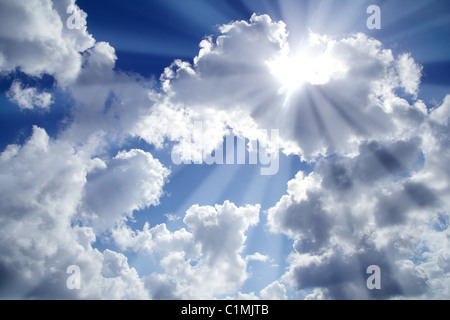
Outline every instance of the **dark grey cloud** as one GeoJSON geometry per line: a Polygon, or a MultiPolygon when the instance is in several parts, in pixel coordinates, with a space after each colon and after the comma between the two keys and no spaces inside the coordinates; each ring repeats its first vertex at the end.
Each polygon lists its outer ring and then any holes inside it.
{"type": "Polygon", "coordinates": [[[397,297],[413,297],[425,293],[428,288],[426,276],[412,264],[406,264],[392,256],[389,252],[368,248],[363,252],[350,255],[338,250],[331,255],[324,256],[319,263],[312,263],[306,266],[297,267],[292,271],[297,289],[320,288],[325,288],[325,298],[330,299],[385,299],[397,297]],[[376,265],[380,267],[381,273],[381,290],[369,290],[365,284],[370,274],[366,274],[367,268],[372,265],[376,265]]]}
{"type": "Polygon", "coordinates": [[[390,194],[381,194],[378,196],[376,209],[375,213],[377,222],[380,227],[398,224],[403,224],[407,222],[408,214],[411,210],[417,209],[432,208],[437,205],[438,199],[434,192],[425,185],[421,183],[405,182],[401,189],[393,192],[390,194]]]}
{"type": "Polygon", "coordinates": [[[294,247],[298,252],[312,252],[320,249],[327,245],[330,235],[330,231],[334,223],[332,215],[323,209],[322,203],[319,194],[314,193],[310,193],[307,200],[300,202],[288,207],[281,218],[280,224],[282,229],[297,235],[300,239],[296,240],[294,247]]]}
{"type": "Polygon", "coordinates": [[[322,187],[332,192],[349,191],[362,185],[369,186],[381,180],[388,179],[399,178],[403,175],[408,175],[417,163],[421,154],[421,140],[418,138],[413,138],[406,141],[401,140],[399,141],[382,143],[377,141],[362,143],[359,149],[359,154],[353,158],[348,158],[336,156],[326,159],[321,159],[318,163],[315,170],[323,176],[322,187]]]}

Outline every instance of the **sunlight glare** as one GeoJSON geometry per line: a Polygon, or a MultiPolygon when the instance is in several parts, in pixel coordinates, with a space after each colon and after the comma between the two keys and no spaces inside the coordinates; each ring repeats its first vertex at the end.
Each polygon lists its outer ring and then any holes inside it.
{"type": "Polygon", "coordinates": [[[313,54],[304,49],[304,51],[292,57],[284,54],[269,62],[268,63],[270,71],[281,83],[281,91],[288,94],[300,88],[306,83],[314,85],[323,85],[329,82],[332,77],[336,77],[339,74],[345,73],[346,68],[326,50],[322,52],[313,54]]]}

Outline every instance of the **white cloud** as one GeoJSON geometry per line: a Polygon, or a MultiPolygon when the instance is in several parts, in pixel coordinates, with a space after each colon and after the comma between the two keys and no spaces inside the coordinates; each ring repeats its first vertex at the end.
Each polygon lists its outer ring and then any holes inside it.
{"type": "Polygon", "coordinates": [[[236,295],[232,296],[227,296],[224,300],[261,300],[259,299],[266,300],[287,300],[287,291],[284,284],[280,283],[279,281],[275,281],[260,291],[259,296],[255,292],[245,293],[238,291],[236,295]]]}
{"type": "Polygon", "coordinates": [[[430,117],[431,119],[432,120],[442,125],[448,125],[448,121],[450,116],[450,95],[447,95],[444,100],[443,104],[437,108],[432,110],[430,117]]]}
{"type": "Polygon", "coordinates": [[[400,78],[401,84],[404,88],[405,92],[417,97],[418,92],[421,78],[422,74],[422,67],[417,65],[409,54],[402,54],[398,59],[397,64],[397,68],[400,78]]]}
{"type": "Polygon", "coordinates": [[[48,109],[53,102],[52,95],[47,92],[38,93],[36,88],[23,88],[21,83],[18,81],[14,81],[6,95],[10,101],[18,105],[20,109],[32,109],[35,107],[44,109],[48,109]]]}
{"type": "MultiPolygon", "coordinates": [[[[4,1],[0,3],[1,27],[0,72],[5,73],[18,69],[32,77],[41,77],[44,73],[55,76],[58,86],[64,86],[74,99],[73,121],[66,126],[56,140],[51,139],[44,130],[36,127],[31,138],[22,146],[10,145],[1,153],[1,160],[3,185],[1,212],[3,243],[8,244],[0,248],[6,258],[0,261],[2,273],[9,276],[1,296],[27,298],[95,298],[130,299],[149,298],[149,293],[136,271],[128,266],[126,257],[122,254],[107,250],[102,253],[92,247],[97,235],[132,215],[134,211],[158,204],[169,171],[148,153],[139,150],[121,151],[112,160],[103,152],[108,140],[124,139],[135,123],[140,111],[149,106],[147,80],[134,76],[113,72],[116,58],[114,49],[105,42],[98,43],[87,33],[85,16],[82,11],[81,29],[69,30],[66,26],[68,6],[75,3],[70,1],[4,1]],[[66,267],[74,264],[79,265],[82,273],[81,291],[70,291],[66,286],[66,267]],[[96,158],[99,153],[104,160],[96,158]]],[[[14,82],[8,94],[10,99],[22,108],[49,107],[52,97],[46,92],[41,93],[34,88],[25,88],[18,82],[14,82]]]]}
{"type": "Polygon", "coordinates": [[[159,288],[156,292],[149,287],[155,298],[160,298],[170,296],[186,299],[209,299],[236,292],[248,277],[247,270],[247,260],[262,259],[263,255],[252,255],[248,257],[242,257],[241,253],[245,246],[246,237],[245,233],[249,227],[256,225],[259,221],[259,205],[253,206],[238,207],[227,201],[222,205],[200,207],[196,205],[192,206],[186,213],[183,221],[187,226],[188,230],[181,229],[171,233],[164,224],[151,228],[146,224],[143,230],[134,232],[127,227],[123,227],[112,231],[114,240],[119,246],[143,252],[158,254],[161,256],[161,265],[164,269],[164,274],[153,274],[146,279],[147,283],[155,285],[159,288]]]}
{"type": "Polygon", "coordinates": [[[171,222],[177,221],[181,219],[182,218],[174,214],[170,213],[166,214],[164,214],[164,215],[170,223],[171,222]]]}
{"type": "MultiPolygon", "coordinates": [[[[50,206],[46,214],[53,215],[59,214],[68,217],[74,214],[74,209],[82,194],[87,172],[100,164],[99,160],[92,160],[88,158],[83,158],[83,154],[77,154],[72,146],[65,142],[51,140],[43,128],[34,127],[32,136],[23,146],[9,145],[1,155],[1,164],[5,171],[1,177],[3,181],[1,185],[3,189],[2,194],[2,204],[7,205],[19,204],[24,209],[23,214],[27,213],[26,207],[35,208],[50,206]],[[63,207],[56,206],[57,204],[63,207]]],[[[10,217],[14,216],[14,210],[10,217]]]]}
{"type": "Polygon", "coordinates": [[[94,45],[95,41],[85,28],[86,20],[82,14],[81,19],[82,28],[78,30],[69,30],[66,26],[66,21],[69,16],[66,12],[69,5],[74,5],[75,0],[65,0],[53,2],[49,0],[36,0],[24,1],[5,0],[0,3],[0,48],[1,58],[0,72],[11,72],[17,68],[31,76],[40,77],[43,73],[53,75],[63,86],[77,78],[81,68],[82,59],[80,53],[94,45]]]}
{"type": "MultiPolygon", "coordinates": [[[[333,154],[350,155],[357,152],[360,143],[369,140],[390,139],[392,134],[405,139],[411,134],[405,118],[412,122],[421,122],[426,113],[423,104],[417,103],[411,106],[407,101],[396,96],[397,88],[416,96],[422,70],[409,55],[394,56],[391,50],[383,48],[382,43],[363,34],[358,34],[337,38],[333,38],[312,33],[300,52],[287,42],[288,36],[284,22],[274,22],[266,15],[253,15],[249,22],[239,21],[222,26],[216,39],[210,37],[202,41],[199,54],[192,65],[178,60],[160,77],[169,99],[164,102],[176,105],[188,114],[195,113],[200,119],[212,109],[217,111],[223,125],[216,124],[216,130],[212,136],[221,138],[221,131],[224,125],[229,125],[237,132],[247,137],[258,136],[256,129],[279,128],[284,151],[298,153],[309,161],[322,154],[333,154]],[[301,80],[309,74],[305,68],[310,65],[327,66],[336,71],[329,74],[314,74],[295,90],[291,92],[283,91],[283,82],[274,74],[273,61],[286,61],[286,77],[301,80]]],[[[207,118],[207,122],[214,120],[207,118]]]]}
{"type": "Polygon", "coordinates": [[[131,217],[134,211],[138,211],[152,205],[158,205],[166,179],[169,173],[168,169],[164,168],[160,162],[152,157],[152,155],[141,150],[120,151],[106,166],[103,170],[98,170],[89,175],[85,189],[85,197],[84,202],[87,216],[92,217],[93,226],[102,231],[110,229],[124,217],[131,217]]]}
{"type": "Polygon", "coordinates": [[[67,142],[50,139],[45,130],[34,127],[33,136],[22,146],[10,145],[0,155],[0,213],[0,222],[1,254],[0,267],[2,271],[2,286],[0,293],[2,297],[41,299],[81,298],[108,299],[131,298],[136,299],[149,297],[139,286],[140,280],[134,269],[128,267],[126,260],[122,255],[109,251],[102,253],[92,247],[96,237],[92,228],[79,226],[76,219],[78,208],[83,198],[87,173],[102,168],[103,162],[98,159],[91,159],[83,148],[76,150],[67,142]],[[66,281],[69,276],[66,272],[68,265],[79,265],[81,272],[81,289],[72,291],[66,287],[66,281]],[[109,274],[106,279],[102,274],[102,270],[109,274]]]}
{"type": "Polygon", "coordinates": [[[140,253],[146,254],[167,253],[165,252],[180,251],[184,252],[190,257],[197,258],[200,254],[201,246],[194,241],[194,236],[184,228],[171,232],[164,223],[151,228],[149,224],[145,223],[142,231],[138,230],[134,231],[123,224],[119,227],[112,230],[112,235],[115,242],[121,249],[125,250],[130,249],[140,253]]]}
{"type": "MultiPolygon", "coordinates": [[[[265,62],[270,58],[278,54],[286,45],[287,35],[283,21],[275,23],[267,16],[254,15],[249,22],[240,21],[220,27],[222,34],[215,39],[209,38],[202,41],[199,54],[194,60],[194,65],[178,60],[165,70],[160,80],[163,84],[164,92],[159,96],[154,95],[156,106],[143,117],[134,132],[148,142],[160,146],[164,143],[164,139],[181,142],[175,146],[175,151],[183,160],[193,158],[190,154],[183,153],[184,145],[192,141],[192,126],[195,121],[203,121],[204,141],[195,144],[200,150],[211,151],[221,142],[226,132],[227,126],[232,126],[236,134],[253,139],[260,136],[257,125],[250,115],[258,104],[264,101],[265,97],[259,97],[257,93],[265,90],[277,96],[275,82],[265,62]]],[[[273,129],[270,127],[261,127],[261,129],[273,129]]]]}
{"type": "MultiPolygon", "coordinates": [[[[144,117],[156,109],[153,95],[158,95],[151,91],[156,82],[136,74],[123,72],[115,70],[116,55],[115,49],[105,42],[97,42],[95,46],[83,53],[83,67],[76,81],[70,85],[70,90],[75,104],[73,108],[73,119],[62,134],[62,138],[78,143],[82,143],[96,135],[98,141],[97,152],[102,152],[110,144],[121,144],[132,136],[144,139],[151,144],[161,147],[158,143],[163,143],[167,132],[176,132],[178,123],[170,118],[173,116],[182,117],[182,113],[178,116],[176,111],[170,114],[165,114],[158,118],[153,118],[145,123],[144,117]],[[142,127],[147,134],[137,135],[136,131],[142,127]],[[163,123],[163,117],[168,121],[163,123]]],[[[174,135],[174,139],[178,139],[178,135],[174,135]]]]}
{"type": "Polygon", "coordinates": [[[260,294],[262,299],[265,300],[287,300],[287,292],[285,286],[277,281],[275,281],[262,290],[261,290],[260,294]]]}
{"type": "Polygon", "coordinates": [[[257,253],[250,255],[246,256],[246,260],[249,261],[257,261],[264,262],[268,261],[270,257],[266,255],[263,255],[258,252],[257,253]]]}
{"type": "Polygon", "coordinates": [[[227,297],[223,300],[245,300],[250,301],[255,300],[259,300],[259,297],[253,292],[249,293],[245,294],[247,293],[238,292],[236,296],[234,297],[227,297]]]}
{"type": "Polygon", "coordinates": [[[127,259],[123,254],[114,252],[110,250],[105,250],[103,253],[103,260],[102,274],[106,278],[111,279],[115,282],[114,285],[123,288],[121,292],[109,292],[115,295],[112,299],[131,299],[138,297],[145,299],[149,298],[148,292],[146,290],[143,282],[134,268],[129,267],[127,259]]]}

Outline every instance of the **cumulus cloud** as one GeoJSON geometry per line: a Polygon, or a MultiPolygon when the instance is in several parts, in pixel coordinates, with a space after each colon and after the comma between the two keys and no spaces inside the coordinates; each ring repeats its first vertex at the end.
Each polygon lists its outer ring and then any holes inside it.
{"type": "Polygon", "coordinates": [[[187,113],[196,112],[200,118],[206,110],[228,111],[222,118],[223,123],[231,127],[237,132],[247,137],[257,135],[256,129],[280,128],[281,143],[286,153],[299,153],[304,159],[311,160],[320,155],[330,155],[336,153],[347,155],[356,153],[360,143],[369,140],[390,139],[387,133],[405,137],[410,133],[408,124],[421,121],[426,114],[426,108],[419,102],[411,106],[407,101],[394,93],[401,88],[407,93],[416,95],[420,81],[421,69],[409,55],[394,56],[391,50],[383,48],[382,43],[363,34],[357,34],[339,38],[334,38],[310,33],[309,40],[300,52],[288,43],[288,34],[284,22],[273,22],[268,15],[253,15],[249,22],[241,21],[231,23],[220,27],[221,33],[216,38],[210,37],[202,41],[200,51],[193,64],[177,60],[162,76],[163,87],[171,102],[182,107],[187,113]],[[299,79],[303,83],[294,92],[286,91],[286,80],[299,79]],[[315,63],[325,69],[322,73],[319,68],[308,69],[315,63]],[[279,60],[285,61],[279,66],[279,60]]]}
{"type": "Polygon", "coordinates": [[[6,298],[58,299],[65,298],[108,298],[112,299],[129,298],[135,299],[148,297],[147,293],[139,288],[140,279],[135,270],[127,265],[126,260],[122,255],[109,251],[102,253],[91,246],[97,240],[94,231],[91,227],[78,225],[76,217],[78,208],[83,198],[88,173],[103,167],[103,162],[98,159],[93,159],[83,150],[76,150],[67,142],[50,139],[45,130],[34,127],[33,134],[23,146],[10,145],[0,154],[1,204],[1,257],[2,283],[0,295],[6,298]],[[66,287],[67,274],[66,270],[69,265],[79,265],[81,272],[81,289],[72,291],[66,287]]]}
{"type": "MultiPolygon", "coordinates": [[[[114,140],[114,132],[123,132],[135,123],[136,112],[130,114],[130,104],[140,108],[149,104],[148,90],[144,88],[146,81],[137,81],[135,77],[113,72],[116,58],[114,49],[105,42],[96,43],[86,28],[86,15],[71,1],[4,1],[0,3],[1,20],[0,71],[5,73],[17,70],[37,79],[45,73],[54,76],[59,86],[64,86],[73,96],[75,103],[72,120],[56,139],[50,138],[44,129],[34,127],[33,134],[24,145],[10,145],[1,154],[2,203],[1,212],[3,242],[1,263],[2,275],[2,296],[24,298],[95,298],[128,299],[150,298],[149,293],[135,269],[129,267],[125,255],[109,250],[101,252],[92,247],[98,235],[145,207],[158,204],[169,171],[149,153],[139,150],[122,151],[111,159],[104,151],[106,134],[114,140]],[[71,291],[66,286],[68,265],[78,265],[81,271],[81,289],[71,291]],[[68,7],[75,9],[80,14],[80,29],[67,29],[68,7]],[[109,120],[101,121],[104,110],[109,109],[109,120]],[[134,101],[123,101],[130,96],[134,101]],[[120,119],[119,125],[111,119],[120,119]]],[[[20,81],[15,81],[8,93],[8,98],[23,108],[48,108],[52,102],[51,95],[33,88],[24,88],[20,81]]]]}
{"type": "MultiPolygon", "coordinates": [[[[270,73],[266,63],[269,59],[277,55],[286,45],[287,32],[284,22],[273,22],[268,15],[261,16],[253,15],[249,22],[238,21],[220,27],[220,34],[217,38],[209,37],[200,42],[200,51],[193,64],[177,59],[161,76],[163,95],[155,103],[159,106],[143,119],[135,133],[153,144],[156,136],[158,145],[166,138],[181,142],[175,148],[175,152],[179,154],[183,160],[194,158],[189,154],[183,153],[183,144],[192,141],[192,126],[195,121],[202,121],[205,140],[199,146],[200,150],[211,151],[219,144],[227,133],[227,127],[231,127],[236,135],[254,139],[261,138],[267,145],[267,138],[262,137],[258,130],[258,124],[253,115],[269,95],[277,96],[276,81],[270,73]],[[164,126],[165,123],[172,123],[170,127],[164,126]],[[155,126],[148,125],[154,122],[155,126]]],[[[261,126],[259,129],[276,129],[278,126],[261,126]]]]}
{"type": "Polygon", "coordinates": [[[411,56],[407,54],[402,54],[398,59],[396,66],[398,71],[401,84],[405,91],[405,92],[417,97],[421,77],[422,67],[416,64],[411,56]]]}
{"type": "Polygon", "coordinates": [[[68,17],[67,8],[75,5],[75,0],[52,1],[48,0],[17,1],[5,0],[0,3],[1,16],[0,21],[0,50],[2,58],[0,68],[0,72],[10,72],[18,68],[23,72],[35,77],[39,77],[45,74],[53,75],[62,84],[69,83],[75,79],[80,71],[82,64],[81,53],[93,45],[95,41],[86,31],[86,15],[80,14],[81,28],[72,30],[67,28],[66,23],[68,17]]]}
{"type": "Polygon", "coordinates": [[[52,96],[49,92],[44,92],[38,93],[37,88],[23,88],[21,83],[15,80],[12,84],[9,90],[6,95],[10,101],[18,105],[20,109],[32,109],[36,107],[44,109],[48,109],[53,102],[52,96]]]}
{"type": "Polygon", "coordinates": [[[303,256],[302,255],[295,257],[296,261],[294,266],[288,271],[287,276],[292,278],[298,288],[322,288],[322,299],[376,299],[400,296],[404,298],[419,296],[427,291],[427,277],[422,269],[409,260],[403,260],[393,261],[391,256],[383,252],[379,252],[368,250],[363,253],[357,253],[353,255],[342,255],[341,251],[334,254],[327,254],[319,257],[303,256]],[[374,264],[375,260],[382,271],[381,276],[381,290],[376,290],[370,291],[366,286],[366,280],[369,276],[366,272],[367,267],[374,264]]]}
{"type": "Polygon", "coordinates": [[[186,252],[188,256],[195,257],[199,257],[201,247],[194,241],[194,237],[192,233],[183,228],[172,232],[168,230],[166,224],[160,224],[150,229],[150,224],[146,222],[142,230],[132,230],[127,226],[122,224],[116,228],[111,230],[114,241],[122,250],[133,250],[137,252],[149,254],[160,252],[164,252],[179,251],[186,252]]]}
{"type": "MultiPolygon", "coordinates": [[[[19,71],[37,80],[45,74],[53,76],[56,80],[56,85],[63,88],[70,95],[74,102],[70,121],[63,133],[63,138],[80,144],[96,135],[98,138],[107,136],[112,140],[124,140],[132,130],[143,112],[152,106],[148,96],[154,81],[131,74],[127,74],[113,70],[117,59],[114,48],[105,42],[96,42],[87,29],[87,14],[76,5],[75,0],[54,1],[50,0],[15,1],[5,0],[0,3],[1,26],[0,37],[0,74],[6,74],[19,71]],[[76,16],[77,28],[69,27],[76,16]]],[[[22,108],[39,107],[48,108],[51,102],[49,93],[41,93],[33,88],[22,88],[18,83],[14,83],[9,92],[10,99],[22,108]]],[[[106,144],[98,141],[100,148],[106,144]]]]}
{"type": "Polygon", "coordinates": [[[98,170],[88,176],[87,183],[85,187],[85,215],[92,217],[92,225],[101,230],[106,230],[110,229],[124,217],[132,215],[134,211],[138,211],[152,205],[159,205],[159,199],[162,195],[162,189],[169,172],[160,162],[152,157],[152,155],[141,150],[121,151],[105,166],[104,170],[98,170]]]}
{"type": "Polygon", "coordinates": [[[287,300],[286,290],[285,286],[277,281],[275,281],[275,282],[269,285],[260,292],[261,298],[264,300],[287,300]]]}
{"type": "MultiPolygon", "coordinates": [[[[427,162],[436,158],[426,152],[430,145],[422,142],[430,137],[426,133],[423,138],[413,137],[406,141],[400,140],[387,143],[374,142],[361,144],[358,155],[351,157],[332,157],[319,160],[313,173],[307,176],[301,172],[288,184],[287,193],[274,207],[268,210],[268,224],[272,231],[284,233],[293,240],[293,252],[290,257],[288,270],[282,279],[298,290],[322,288],[306,298],[339,299],[379,299],[399,297],[445,297],[447,289],[436,283],[436,276],[443,281],[448,278],[446,260],[442,258],[448,250],[448,231],[447,216],[448,197],[444,190],[448,189],[448,179],[440,178],[438,184],[434,173],[442,165],[430,167],[427,162]],[[366,286],[366,268],[372,264],[381,268],[382,289],[370,291],[366,286]]],[[[421,134],[437,123],[425,119],[417,133],[421,134]]]]}
{"type": "Polygon", "coordinates": [[[121,292],[110,292],[116,296],[110,299],[132,299],[136,297],[143,299],[149,298],[148,292],[145,290],[144,283],[140,278],[135,269],[129,267],[127,259],[124,255],[107,249],[103,253],[103,258],[102,275],[108,279],[112,279],[113,283],[112,286],[123,288],[121,292]]]}
{"type": "Polygon", "coordinates": [[[259,292],[259,296],[256,292],[244,293],[238,291],[236,295],[232,296],[228,296],[224,299],[229,300],[287,300],[287,291],[285,285],[279,282],[280,281],[275,281],[264,288],[259,292]]]}
{"type": "Polygon", "coordinates": [[[226,295],[237,291],[248,277],[247,268],[247,261],[256,258],[260,259],[261,255],[254,255],[247,257],[242,256],[246,238],[245,234],[248,229],[259,222],[260,205],[252,206],[238,207],[227,201],[223,205],[209,206],[202,206],[194,205],[188,209],[183,220],[187,227],[171,233],[164,224],[150,228],[147,223],[142,231],[133,232],[126,226],[113,230],[112,234],[115,241],[119,246],[148,253],[153,253],[161,255],[160,263],[164,270],[165,274],[153,274],[145,279],[154,298],[161,299],[165,297],[178,297],[184,299],[209,299],[226,295]]]}
{"type": "Polygon", "coordinates": [[[303,173],[301,172],[296,175],[300,183],[296,187],[295,182],[290,185],[289,191],[291,194],[282,198],[276,207],[269,209],[268,216],[268,221],[269,225],[273,231],[280,231],[299,241],[296,245],[308,246],[311,250],[320,248],[326,245],[330,235],[330,229],[333,224],[334,216],[323,207],[319,190],[320,182],[314,174],[303,180],[303,173]]]}
{"type": "Polygon", "coordinates": [[[246,260],[249,261],[259,261],[264,262],[269,260],[269,256],[260,254],[261,253],[257,252],[254,254],[246,256],[246,260]]]}

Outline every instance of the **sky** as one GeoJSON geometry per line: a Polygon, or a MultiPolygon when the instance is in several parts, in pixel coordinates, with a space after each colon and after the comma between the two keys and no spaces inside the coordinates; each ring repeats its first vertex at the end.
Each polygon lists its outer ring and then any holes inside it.
{"type": "Polygon", "coordinates": [[[450,81],[450,2],[437,0],[302,1],[286,0],[132,0],[0,0],[0,299],[232,299],[297,300],[334,299],[450,299],[450,81]]]}

